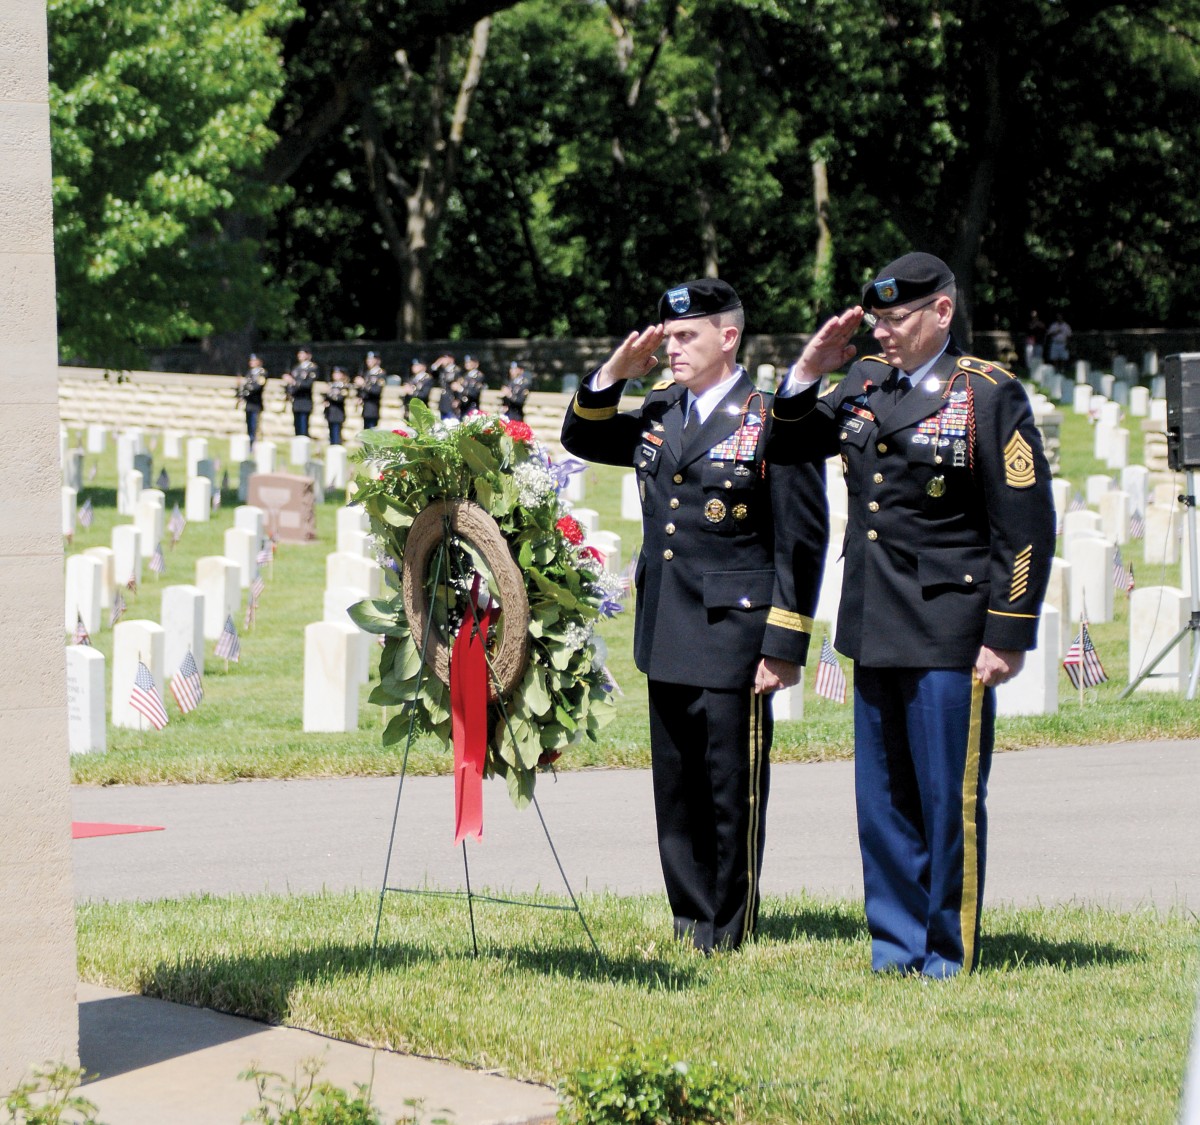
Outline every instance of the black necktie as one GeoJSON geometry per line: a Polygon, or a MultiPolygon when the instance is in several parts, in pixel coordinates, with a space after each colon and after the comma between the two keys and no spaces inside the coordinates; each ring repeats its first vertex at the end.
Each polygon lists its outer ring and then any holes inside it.
{"type": "Polygon", "coordinates": [[[687,413],[683,432],[687,436],[700,426],[699,410],[698,402],[693,401],[690,408],[687,413]]]}
{"type": "Polygon", "coordinates": [[[908,376],[904,373],[900,373],[897,378],[897,397],[902,398],[912,389],[912,385],[908,376]]]}

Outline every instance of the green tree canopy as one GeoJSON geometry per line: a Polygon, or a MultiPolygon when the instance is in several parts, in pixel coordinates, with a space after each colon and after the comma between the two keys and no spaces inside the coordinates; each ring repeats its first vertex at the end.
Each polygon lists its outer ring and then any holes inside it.
{"type": "Polygon", "coordinates": [[[284,192],[265,187],[251,174],[277,140],[266,124],[285,82],[277,42],[271,34],[298,14],[291,0],[49,0],[56,265],[62,352],[119,367],[140,362],[146,350],[201,336],[251,317],[266,326],[279,323],[287,297],[263,269],[256,245],[222,231],[222,218],[234,208],[246,215],[267,215],[284,200],[284,192]]]}

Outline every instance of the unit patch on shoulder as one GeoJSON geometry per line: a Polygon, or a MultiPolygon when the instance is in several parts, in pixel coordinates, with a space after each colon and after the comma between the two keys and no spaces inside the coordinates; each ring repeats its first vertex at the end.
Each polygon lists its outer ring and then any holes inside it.
{"type": "Polygon", "coordinates": [[[1015,431],[1004,449],[1005,478],[1008,485],[1016,489],[1024,489],[1032,487],[1035,483],[1034,461],[1030,444],[1019,431],[1015,431]]]}

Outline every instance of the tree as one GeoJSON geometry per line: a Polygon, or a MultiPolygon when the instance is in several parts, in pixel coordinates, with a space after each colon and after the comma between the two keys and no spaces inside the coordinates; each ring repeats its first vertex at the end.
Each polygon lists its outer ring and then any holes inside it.
{"type": "Polygon", "coordinates": [[[278,323],[288,296],[262,267],[252,240],[226,237],[221,225],[228,212],[263,217],[279,206],[285,193],[248,178],[277,140],[266,124],[284,85],[278,43],[272,36],[299,12],[290,0],[106,0],[49,0],[54,208],[61,347],[64,354],[102,365],[129,366],[143,362],[146,350],[232,328],[252,317],[264,324],[278,323]]]}

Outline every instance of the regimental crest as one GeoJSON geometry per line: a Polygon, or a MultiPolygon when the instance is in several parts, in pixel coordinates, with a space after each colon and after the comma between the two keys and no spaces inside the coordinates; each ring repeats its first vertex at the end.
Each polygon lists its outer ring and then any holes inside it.
{"type": "Polygon", "coordinates": [[[898,297],[898,290],[897,283],[895,278],[886,278],[873,283],[873,287],[878,298],[884,302],[892,302],[898,297]]]}
{"type": "Polygon", "coordinates": [[[667,301],[672,310],[680,316],[691,308],[691,297],[688,287],[684,286],[667,291],[667,301]]]}
{"type": "Polygon", "coordinates": [[[1026,489],[1032,487],[1035,483],[1034,463],[1030,444],[1018,430],[1014,432],[1004,451],[1005,474],[1006,484],[1015,489],[1026,489]]]}

